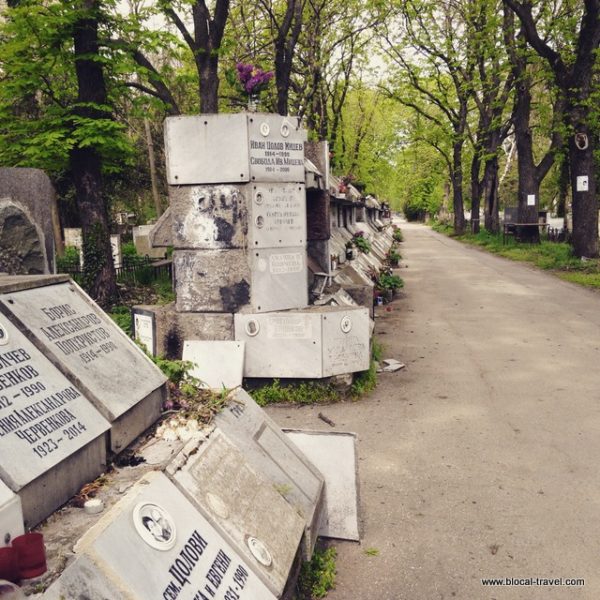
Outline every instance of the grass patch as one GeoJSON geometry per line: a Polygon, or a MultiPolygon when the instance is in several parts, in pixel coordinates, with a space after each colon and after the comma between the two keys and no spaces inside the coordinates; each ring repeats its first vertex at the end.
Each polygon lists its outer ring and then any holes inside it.
{"type": "Polygon", "coordinates": [[[114,306],[108,314],[115,322],[128,336],[132,337],[132,318],[131,309],[127,306],[114,306]]]}
{"type": "Polygon", "coordinates": [[[368,548],[364,550],[364,554],[365,554],[368,556],[379,556],[380,553],[378,549],[374,548],[368,548]]]}
{"type": "Polygon", "coordinates": [[[353,383],[351,387],[351,396],[356,399],[370,392],[376,388],[377,384],[377,367],[376,363],[382,361],[383,351],[383,345],[378,342],[376,338],[373,338],[371,346],[371,360],[369,369],[356,375],[353,383]]]}
{"type": "Polygon", "coordinates": [[[274,379],[272,382],[261,387],[249,391],[249,393],[260,406],[277,403],[308,404],[313,404],[337,402],[341,399],[340,393],[334,389],[331,385],[311,381],[298,383],[295,382],[282,385],[280,379],[274,379]]]}
{"type": "Polygon", "coordinates": [[[317,600],[325,597],[330,589],[334,589],[335,583],[337,550],[333,547],[315,551],[311,560],[303,563],[298,582],[295,600],[317,600]]]}
{"type": "Polygon", "coordinates": [[[600,273],[572,272],[560,272],[557,273],[558,277],[564,280],[581,285],[588,287],[595,288],[600,288],[600,273]]]}

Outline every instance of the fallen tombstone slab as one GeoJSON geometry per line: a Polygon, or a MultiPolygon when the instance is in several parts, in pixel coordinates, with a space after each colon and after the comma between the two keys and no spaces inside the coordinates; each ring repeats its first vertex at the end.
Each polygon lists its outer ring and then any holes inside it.
{"type": "MultiPolygon", "coordinates": [[[[144,477],[82,537],[75,547],[75,559],[43,595],[44,600],[176,600],[275,600],[275,596],[266,587],[245,560],[225,541],[220,533],[163,473],[153,472],[144,477]]],[[[257,544],[257,554],[263,549],[257,544]]]]}
{"type": "Polygon", "coordinates": [[[306,523],[305,534],[302,546],[303,557],[310,560],[314,549],[323,512],[324,490],[324,478],[298,448],[288,438],[279,427],[256,403],[245,390],[237,389],[232,392],[228,406],[215,416],[215,425],[223,431],[242,453],[245,459],[255,470],[272,483],[275,489],[292,507],[306,523]]]}
{"type": "Polygon", "coordinates": [[[86,483],[96,478],[106,467],[105,433],[110,429],[109,424],[92,405],[83,393],[76,387],[4,316],[0,314],[0,457],[0,479],[21,498],[25,524],[28,528],[34,526],[62,505],[86,483]]]}
{"type": "Polygon", "coordinates": [[[180,490],[186,494],[202,514],[206,517],[277,598],[282,596],[299,547],[306,523],[274,488],[272,483],[255,471],[236,447],[235,440],[231,440],[217,428],[211,435],[193,448],[188,447],[168,465],[167,472],[180,490]]]}

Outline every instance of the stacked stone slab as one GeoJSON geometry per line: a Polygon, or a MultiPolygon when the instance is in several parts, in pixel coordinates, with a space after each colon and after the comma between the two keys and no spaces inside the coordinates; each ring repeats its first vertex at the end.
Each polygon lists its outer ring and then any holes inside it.
{"type": "MultiPolygon", "coordinates": [[[[168,118],[165,130],[173,239],[177,321],[197,322],[199,314],[203,316],[198,338],[205,339],[206,330],[223,330],[223,317],[231,319],[231,338],[246,342],[246,376],[265,377],[323,377],[364,370],[369,366],[369,329],[361,325],[368,317],[368,308],[348,307],[337,313],[318,307],[308,308],[307,207],[304,158],[306,136],[297,119],[269,114],[239,114],[168,118]],[[282,346],[292,355],[311,357],[295,375],[279,351],[282,346]],[[260,353],[264,359],[255,361],[260,353]]],[[[198,339],[187,325],[188,339],[198,339]]]]}

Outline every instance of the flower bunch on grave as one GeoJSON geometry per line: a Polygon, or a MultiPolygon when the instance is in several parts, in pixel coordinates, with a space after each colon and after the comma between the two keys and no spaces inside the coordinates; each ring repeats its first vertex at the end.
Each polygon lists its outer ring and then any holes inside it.
{"type": "Polygon", "coordinates": [[[353,245],[361,252],[367,254],[371,251],[371,246],[368,240],[364,236],[364,231],[357,231],[353,236],[352,241],[353,245]]]}
{"type": "Polygon", "coordinates": [[[261,68],[255,65],[238,62],[236,67],[238,82],[242,92],[249,97],[257,96],[262,92],[266,90],[270,81],[274,75],[272,71],[265,71],[261,68]]]}

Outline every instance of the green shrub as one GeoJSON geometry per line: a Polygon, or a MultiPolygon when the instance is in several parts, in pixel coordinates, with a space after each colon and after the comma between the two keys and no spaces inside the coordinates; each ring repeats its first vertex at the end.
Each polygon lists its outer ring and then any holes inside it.
{"type": "Polygon", "coordinates": [[[381,273],[376,283],[376,287],[380,290],[395,290],[403,287],[404,285],[402,278],[397,275],[385,273],[381,273]]]}
{"type": "Polygon", "coordinates": [[[340,400],[340,395],[332,386],[313,381],[297,383],[296,382],[285,385],[281,385],[280,379],[275,379],[270,383],[249,391],[250,394],[260,407],[275,403],[314,404],[335,402],[340,400]]]}
{"type": "Polygon", "coordinates": [[[337,550],[333,547],[322,550],[316,550],[311,560],[303,563],[300,575],[298,581],[298,589],[297,600],[317,600],[325,597],[329,591],[335,587],[336,566],[337,550]]]}
{"type": "Polygon", "coordinates": [[[115,306],[108,314],[115,322],[130,338],[133,334],[132,327],[132,318],[131,309],[126,306],[115,306]]]}

